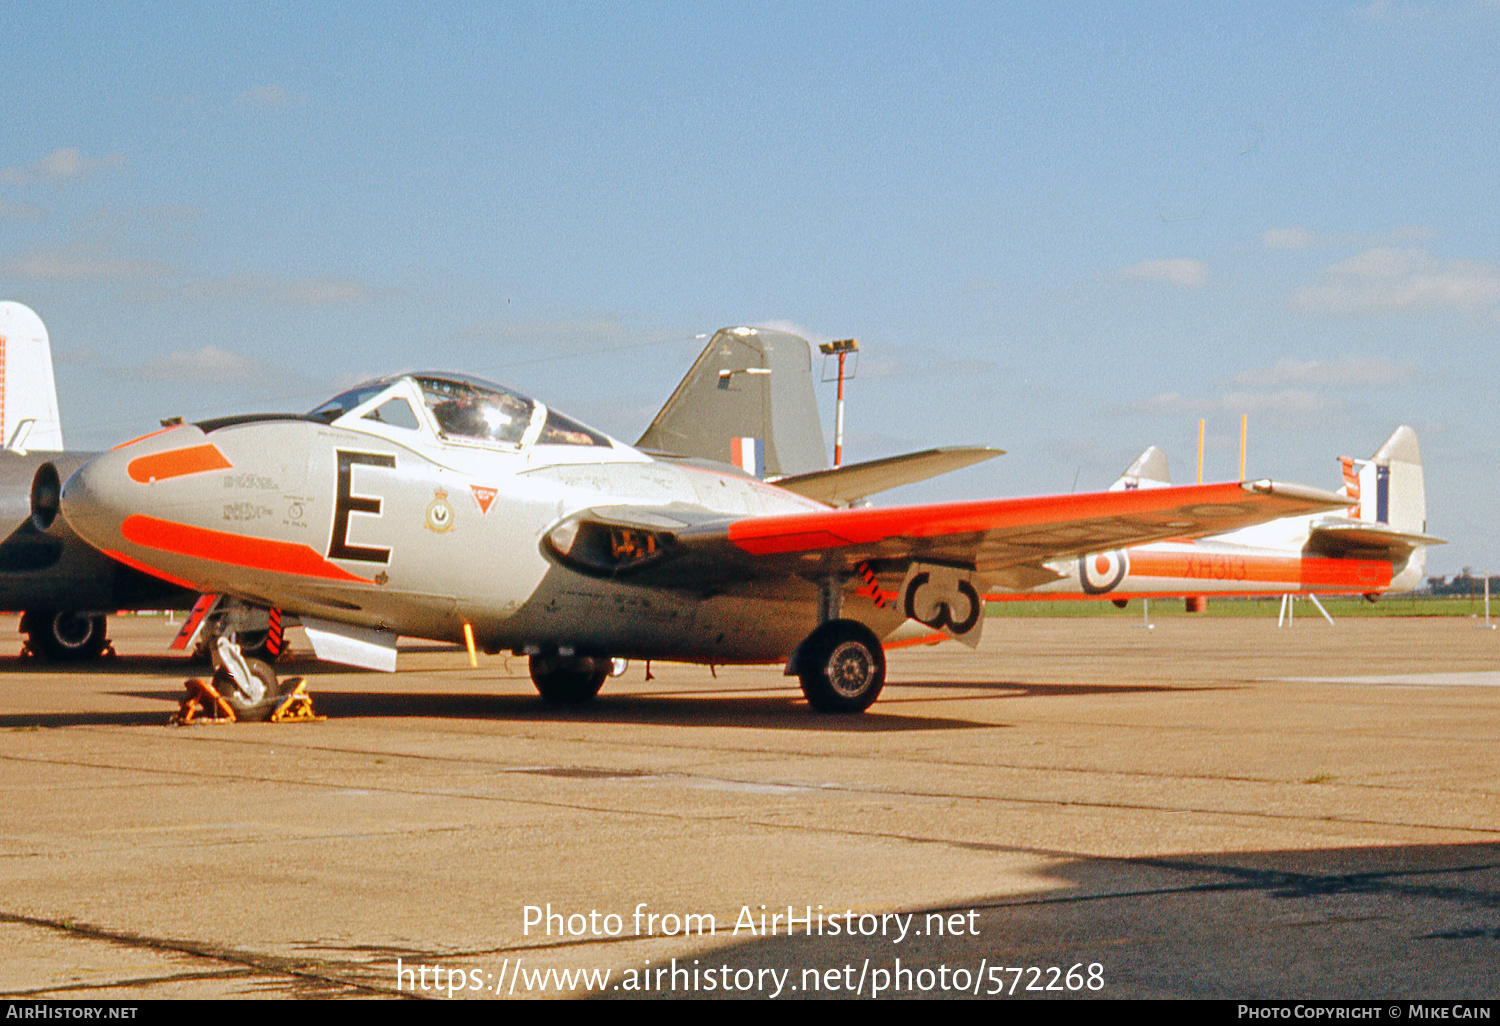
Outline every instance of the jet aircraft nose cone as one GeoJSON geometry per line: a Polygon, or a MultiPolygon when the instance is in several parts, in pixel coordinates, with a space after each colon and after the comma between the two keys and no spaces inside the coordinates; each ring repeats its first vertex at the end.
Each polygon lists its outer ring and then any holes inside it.
{"type": "Polygon", "coordinates": [[[86,463],[72,474],[63,485],[60,502],[61,513],[74,532],[96,547],[110,547],[112,537],[117,536],[123,513],[121,508],[126,477],[125,462],[113,453],[104,453],[86,463]]]}

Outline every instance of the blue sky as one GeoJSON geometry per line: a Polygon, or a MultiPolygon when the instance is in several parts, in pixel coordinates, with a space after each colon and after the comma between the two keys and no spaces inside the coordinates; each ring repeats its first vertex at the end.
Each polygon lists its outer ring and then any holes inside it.
{"type": "Polygon", "coordinates": [[[736,323],[789,325],[817,340],[857,336],[864,352],[849,402],[848,459],[954,442],[999,445],[1008,456],[891,497],[921,500],[1103,488],[1149,443],[1167,448],[1179,481],[1192,477],[1199,417],[1207,419],[1209,480],[1237,474],[1239,415],[1250,417],[1250,474],[1336,487],[1338,454],[1367,456],[1399,422],[1418,429],[1427,468],[1430,530],[1453,541],[1430,555],[1433,572],[1500,566],[1494,511],[1500,488],[1494,345],[1500,340],[1500,3],[1387,1],[1370,4],[937,4],[3,5],[0,24],[11,58],[0,92],[0,295],[35,307],[51,330],[69,447],[106,447],[172,416],[311,407],[336,386],[420,364],[469,371],[505,381],[632,441],[702,345],[694,336],[736,323]]]}

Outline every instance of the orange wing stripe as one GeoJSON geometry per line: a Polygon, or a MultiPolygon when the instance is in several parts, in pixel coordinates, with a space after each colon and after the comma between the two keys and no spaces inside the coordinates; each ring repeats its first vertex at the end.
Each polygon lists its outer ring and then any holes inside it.
{"type": "Polygon", "coordinates": [[[272,572],[347,582],[372,583],[367,579],[352,574],[325,559],[308,545],[256,538],[168,521],[136,513],[126,518],[121,526],[121,534],[132,543],[183,556],[272,572]]]}
{"type": "Polygon", "coordinates": [[[953,503],[903,508],[844,510],[743,519],[728,525],[728,541],[754,556],[876,543],[894,537],[936,537],[1014,527],[1031,527],[1083,518],[1162,513],[1178,508],[1186,502],[1208,505],[1239,505],[1248,497],[1238,482],[1178,488],[953,503]]]}
{"type": "Polygon", "coordinates": [[[129,465],[127,471],[132,480],[144,484],[156,481],[214,470],[232,469],[232,465],[212,443],[207,443],[197,446],[170,450],[136,458],[129,465]]]}

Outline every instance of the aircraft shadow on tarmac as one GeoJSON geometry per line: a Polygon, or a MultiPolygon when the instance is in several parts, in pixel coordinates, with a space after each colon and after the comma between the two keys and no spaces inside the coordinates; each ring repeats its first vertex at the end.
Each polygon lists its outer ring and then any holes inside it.
{"type": "MultiPolygon", "coordinates": [[[[710,968],[765,985],[748,991],[765,997],[775,981],[761,970],[785,971],[796,996],[851,996],[863,969],[867,998],[874,983],[896,984],[896,959],[907,970],[901,990],[887,989],[886,996],[955,997],[978,988],[979,996],[1034,997],[1269,999],[1493,999],[1496,949],[1500,941],[1500,843],[1477,843],[1218,853],[1122,859],[1068,857],[1046,868],[1051,888],[1032,894],[980,895],[942,907],[902,909],[914,913],[906,939],[893,941],[898,924],[889,921],[885,937],[872,917],[863,922],[870,936],[824,935],[759,936],[721,947],[705,939],[702,952],[676,956],[679,985],[629,994],[625,988],[597,996],[687,997],[726,996],[698,989],[684,993],[690,971],[710,968]],[[1089,990],[1088,973],[1096,962],[1102,987],[1089,990]],[[948,989],[939,988],[940,966],[947,966],[948,989]],[[925,927],[941,920],[947,928],[941,936],[925,927]],[[1070,968],[1077,971],[1071,991],[1065,980],[1070,968]]],[[[624,944],[615,962],[618,971],[643,966],[624,944]]],[[[734,931],[729,921],[716,926],[719,943],[734,931]]],[[[673,964],[657,956],[650,967],[670,971],[673,964]]],[[[846,912],[843,906],[823,909],[824,916],[846,912]]]]}
{"type": "MultiPolygon", "coordinates": [[[[602,695],[584,707],[561,708],[544,705],[535,695],[518,694],[321,691],[312,690],[316,712],[333,720],[376,718],[423,718],[539,722],[757,728],[842,733],[858,733],[976,728],[994,724],[939,717],[918,717],[874,711],[860,715],[832,716],[812,712],[798,694],[718,697],[710,695],[602,695]]],[[[180,692],[129,692],[133,697],[177,700],[180,692]]],[[[0,727],[11,718],[35,722],[39,716],[0,717],[0,727]]]]}
{"type": "MultiPolygon", "coordinates": [[[[8,673],[21,673],[72,676],[146,676],[179,675],[184,678],[195,676],[208,677],[213,673],[208,662],[179,654],[158,654],[144,655],[132,654],[105,658],[91,662],[75,663],[49,662],[19,657],[0,657],[0,681],[8,673]]],[[[275,668],[279,675],[332,675],[365,673],[370,672],[359,668],[298,657],[279,661],[275,668]]]]}
{"type": "MultiPolygon", "coordinates": [[[[892,687],[949,688],[962,691],[986,690],[994,693],[958,697],[888,696],[864,714],[843,716],[814,715],[791,686],[784,695],[741,695],[704,691],[611,695],[607,692],[586,706],[571,709],[546,706],[531,694],[318,691],[315,680],[311,684],[316,712],[331,719],[418,718],[753,728],[841,733],[873,733],[1005,727],[1004,723],[939,716],[916,716],[896,712],[902,705],[940,701],[984,702],[1048,696],[1113,696],[1183,690],[1167,685],[1103,685],[1007,682],[903,682],[892,687]]],[[[0,729],[86,725],[146,726],[163,725],[170,711],[80,711],[0,714],[0,729]]],[[[207,669],[183,659],[151,656],[115,659],[106,672],[115,673],[117,663],[127,676],[172,673],[207,677],[207,669]]],[[[184,695],[182,689],[120,691],[121,695],[176,704],[184,695]]],[[[317,674],[361,671],[310,663],[317,674]]]]}

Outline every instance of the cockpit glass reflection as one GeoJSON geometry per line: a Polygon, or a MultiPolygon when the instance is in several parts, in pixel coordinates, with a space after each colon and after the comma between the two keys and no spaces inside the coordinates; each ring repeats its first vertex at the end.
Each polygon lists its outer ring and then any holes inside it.
{"type": "Polygon", "coordinates": [[[520,444],[530,425],[535,405],[532,400],[496,386],[481,385],[472,380],[417,376],[415,380],[422,391],[423,399],[443,434],[451,437],[520,444]]]}
{"type": "Polygon", "coordinates": [[[388,378],[377,381],[364,383],[338,395],[322,404],[310,412],[308,416],[330,423],[364,403],[386,389],[391,383],[388,378]]]}

